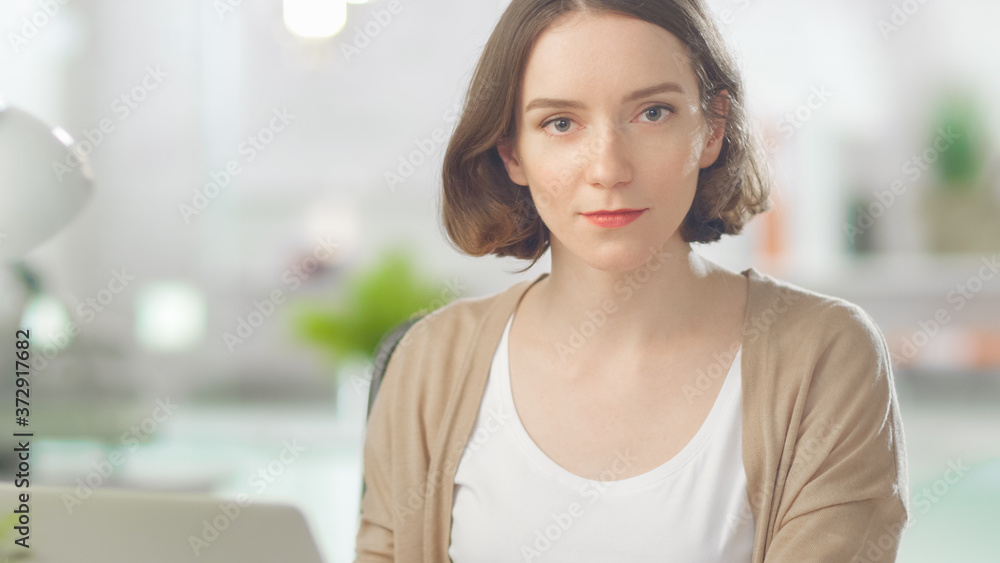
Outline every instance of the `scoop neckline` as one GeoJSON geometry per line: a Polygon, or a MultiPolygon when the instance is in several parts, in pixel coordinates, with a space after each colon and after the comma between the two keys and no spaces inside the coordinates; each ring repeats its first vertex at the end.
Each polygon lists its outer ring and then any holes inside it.
{"type": "Polygon", "coordinates": [[[716,431],[725,409],[732,405],[740,382],[735,373],[741,367],[742,343],[737,351],[720,390],[707,416],[689,442],[673,457],[660,465],[644,473],[620,480],[604,481],[583,477],[564,468],[553,460],[534,442],[523,425],[513,400],[510,376],[510,355],[508,337],[516,310],[509,317],[500,341],[498,351],[505,359],[505,370],[500,374],[502,406],[511,412],[511,429],[515,439],[522,451],[543,470],[553,478],[575,489],[588,486],[599,486],[605,489],[602,495],[618,495],[637,490],[662,480],[679,472],[703,451],[716,431]]]}

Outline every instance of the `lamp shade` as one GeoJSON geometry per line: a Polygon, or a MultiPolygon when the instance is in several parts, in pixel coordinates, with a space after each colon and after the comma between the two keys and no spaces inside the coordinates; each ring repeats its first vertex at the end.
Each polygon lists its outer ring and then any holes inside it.
{"type": "Polygon", "coordinates": [[[78,213],[92,190],[92,175],[85,155],[64,130],[50,126],[22,110],[6,105],[0,100],[0,263],[19,258],[63,227],[78,213]]]}

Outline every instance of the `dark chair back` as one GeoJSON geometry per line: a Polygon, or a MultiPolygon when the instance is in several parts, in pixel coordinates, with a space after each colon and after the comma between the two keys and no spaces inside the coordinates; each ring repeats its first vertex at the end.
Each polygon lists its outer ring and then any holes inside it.
{"type": "Polygon", "coordinates": [[[423,317],[426,313],[411,317],[398,325],[383,336],[376,347],[373,363],[373,370],[370,385],[367,409],[366,422],[370,415],[373,404],[381,383],[391,355],[409,328],[423,317]]]}
{"type": "MultiPolygon", "coordinates": [[[[370,416],[373,404],[382,382],[385,371],[393,352],[409,328],[423,317],[426,313],[411,317],[398,325],[383,336],[377,345],[373,362],[373,371],[370,384],[366,418],[366,423],[370,416]]],[[[366,489],[366,485],[364,477],[364,470],[362,466],[362,486],[361,499],[363,499],[366,489]]]]}

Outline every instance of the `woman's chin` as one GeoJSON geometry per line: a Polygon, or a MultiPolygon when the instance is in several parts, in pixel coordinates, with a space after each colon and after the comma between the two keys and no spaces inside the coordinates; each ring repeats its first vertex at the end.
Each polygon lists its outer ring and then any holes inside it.
{"type": "Polygon", "coordinates": [[[651,266],[651,269],[657,269],[663,261],[665,254],[662,250],[665,246],[641,241],[617,241],[613,243],[605,243],[585,249],[579,257],[593,268],[602,271],[627,273],[643,266],[651,266]]]}

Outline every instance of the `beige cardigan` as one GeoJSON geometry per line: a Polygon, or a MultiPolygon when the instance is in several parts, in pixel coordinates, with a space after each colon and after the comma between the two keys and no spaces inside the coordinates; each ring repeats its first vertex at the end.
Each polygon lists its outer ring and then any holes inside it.
{"type": "MultiPolygon", "coordinates": [[[[755,532],[752,563],[849,562],[894,562],[900,538],[911,514],[904,437],[887,345],[880,330],[860,307],[844,300],[813,292],[750,269],[741,272],[750,279],[742,353],[743,458],[755,532]]],[[[533,280],[522,281],[501,292],[483,297],[457,299],[418,321],[399,344],[388,365],[368,421],[363,457],[365,486],[356,545],[357,561],[448,562],[455,473],[478,413],[492,359],[509,316],[526,289],[549,274],[543,273],[533,280]]],[[[616,541],[610,530],[606,541],[616,541]]]]}

